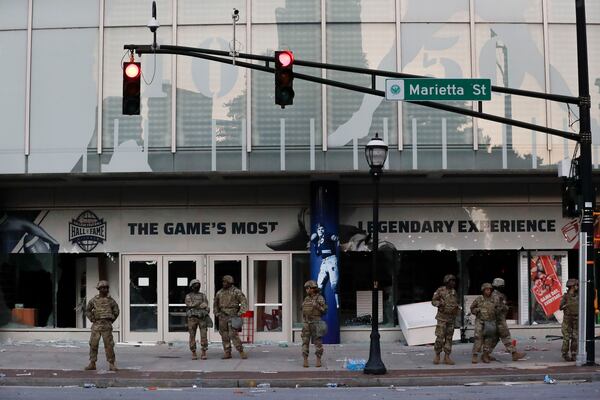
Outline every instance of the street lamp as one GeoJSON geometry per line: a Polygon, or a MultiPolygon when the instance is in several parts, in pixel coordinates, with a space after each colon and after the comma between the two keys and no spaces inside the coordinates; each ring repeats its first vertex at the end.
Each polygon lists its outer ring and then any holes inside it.
{"type": "Polygon", "coordinates": [[[372,278],[373,282],[372,295],[372,308],[370,346],[369,358],[364,370],[364,374],[381,375],[386,373],[386,368],[381,358],[380,341],[380,336],[378,328],[378,293],[377,266],[379,219],[379,181],[381,173],[387,157],[388,149],[388,145],[376,134],[375,138],[369,141],[365,149],[365,155],[374,183],[373,223],[372,258],[372,278]]]}

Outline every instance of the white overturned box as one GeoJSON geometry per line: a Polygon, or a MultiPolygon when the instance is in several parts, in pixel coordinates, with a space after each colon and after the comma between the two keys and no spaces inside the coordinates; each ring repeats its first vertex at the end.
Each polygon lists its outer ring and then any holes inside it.
{"type": "MultiPolygon", "coordinates": [[[[397,306],[398,319],[402,331],[406,341],[409,346],[428,344],[433,344],[435,341],[435,330],[437,323],[435,316],[438,310],[429,302],[416,303],[397,306]]],[[[460,340],[460,330],[455,328],[453,340],[460,340]]]]}

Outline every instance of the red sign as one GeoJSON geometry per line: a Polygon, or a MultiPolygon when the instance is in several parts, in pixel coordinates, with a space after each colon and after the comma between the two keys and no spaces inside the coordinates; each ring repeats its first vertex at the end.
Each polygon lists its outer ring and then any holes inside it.
{"type": "Polygon", "coordinates": [[[555,262],[552,256],[544,255],[539,256],[535,256],[531,258],[530,272],[530,276],[532,283],[532,292],[547,316],[550,316],[559,310],[562,293],[562,287],[556,271],[555,262]]]}

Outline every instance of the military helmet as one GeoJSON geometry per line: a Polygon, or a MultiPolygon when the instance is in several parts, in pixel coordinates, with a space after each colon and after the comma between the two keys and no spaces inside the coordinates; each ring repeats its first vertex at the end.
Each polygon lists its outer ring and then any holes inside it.
{"type": "Polygon", "coordinates": [[[190,287],[197,283],[198,284],[200,285],[201,284],[199,280],[197,279],[192,279],[189,284],[189,288],[190,287]]]}
{"type": "Polygon", "coordinates": [[[304,287],[307,288],[316,288],[318,287],[317,283],[313,280],[308,280],[310,281],[305,282],[304,287]]]}
{"type": "Polygon", "coordinates": [[[493,289],[492,285],[489,283],[483,283],[481,287],[481,290],[483,293],[484,289],[493,289]]]}
{"type": "Polygon", "coordinates": [[[495,278],[492,283],[492,286],[495,287],[501,287],[505,286],[505,282],[504,279],[500,278],[495,278]]]}
{"type": "Polygon", "coordinates": [[[456,278],[455,276],[451,274],[448,274],[444,276],[443,281],[444,284],[449,282],[451,280],[455,280],[456,282],[456,278]]]}
{"type": "Polygon", "coordinates": [[[234,282],[234,278],[230,275],[225,275],[224,277],[223,275],[222,281],[225,281],[231,284],[235,283],[234,282]]]}
{"type": "Polygon", "coordinates": [[[96,289],[100,289],[102,287],[108,287],[110,286],[107,280],[101,280],[97,283],[96,288],[96,289]]]}
{"type": "Polygon", "coordinates": [[[579,284],[578,280],[573,278],[570,279],[569,278],[566,284],[567,287],[571,287],[579,284]]]}

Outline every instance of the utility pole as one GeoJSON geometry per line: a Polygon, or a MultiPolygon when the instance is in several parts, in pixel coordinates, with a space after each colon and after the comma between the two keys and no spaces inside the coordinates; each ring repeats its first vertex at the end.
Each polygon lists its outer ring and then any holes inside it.
{"type": "MultiPolygon", "coordinates": [[[[595,280],[594,253],[594,221],[593,210],[595,194],[592,179],[592,159],[591,150],[592,142],[590,116],[591,99],[589,89],[589,81],[586,26],[585,5],[585,0],[575,0],[578,71],[580,146],[580,164],[582,196],[583,201],[581,231],[586,233],[586,243],[580,243],[580,246],[586,246],[587,260],[580,260],[580,267],[587,269],[587,277],[586,282],[581,282],[580,285],[586,285],[586,327],[585,331],[586,365],[595,365],[595,320],[594,299],[595,295],[594,284],[595,280]]],[[[580,331],[580,335],[585,333],[580,331]]]]}

